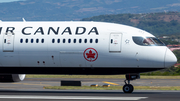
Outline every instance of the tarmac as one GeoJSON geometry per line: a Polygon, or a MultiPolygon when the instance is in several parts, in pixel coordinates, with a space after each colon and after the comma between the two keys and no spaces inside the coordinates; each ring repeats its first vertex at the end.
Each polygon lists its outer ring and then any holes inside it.
{"type": "MultiPolygon", "coordinates": [[[[73,79],[53,78],[46,78],[42,79],[32,78],[28,78],[21,82],[11,83],[0,83],[0,101],[46,101],[44,100],[58,101],[103,101],[101,100],[108,101],[132,101],[136,100],[143,101],[160,101],[160,100],[164,101],[168,101],[172,100],[175,101],[179,101],[180,97],[180,91],[167,91],[147,90],[136,90],[131,94],[124,94],[122,90],[99,90],[101,91],[93,90],[55,90],[43,89],[44,86],[60,86],[60,81],[63,80],[67,80],[82,81],[82,85],[84,85],[88,86],[92,84],[96,84],[101,85],[105,84],[110,83],[111,86],[118,86],[116,85],[123,86],[124,84],[124,80],[122,79],[73,79]]],[[[130,82],[135,86],[180,86],[180,80],[178,79],[157,79],[141,79],[130,82]]]]}

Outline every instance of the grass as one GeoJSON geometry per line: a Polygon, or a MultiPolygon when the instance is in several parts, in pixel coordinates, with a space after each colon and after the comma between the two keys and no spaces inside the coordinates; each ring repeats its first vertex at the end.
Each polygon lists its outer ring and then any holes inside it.
{"type": "MultiPolygon", "coordinates": [[[[26,75],[26,78],[103,78],[118,79],[125,79],[125,76],[123,75],[26,75]]],[[[180,79],[180,76],[146,76],[142,75],[141,78],[142,79],[180,79]]]]}
{"type": "MultiPolygon", "coordinates": [[[[122,90],[122,86],[112,86],[107,88],[98,86],[99,87],[94,87],[84,86],[80,87],[72,86],[47,86],[43,88],[45,89],[49,89],[64,90],[122,90]]],[[[134,89],[137,90],[180,90],[180,86],[160,86],[162,87],[154,86],[135,86],[134,89]]]]}

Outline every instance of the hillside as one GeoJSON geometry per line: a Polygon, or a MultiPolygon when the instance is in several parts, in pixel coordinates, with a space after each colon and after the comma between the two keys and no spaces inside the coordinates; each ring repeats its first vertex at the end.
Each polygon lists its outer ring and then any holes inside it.
{"type": "Polygon", "coordinates": [[[108,15],[104,15],[96,16],[88,18],[85,18],[81,20],[84,21],[96,21],[109,22],[123,24],[133,26],[138,28],[143,29],[157,36],[164,35],[176,34],[180,34],[180,13],[178,12],[166,12],[168,13],[162,12],[164,13],[156,13],[138,14],[126,14],[108,15]]]}
{"type": "Polygon", "coordinates": [[[112,14],[131,13],[135,13],[133,14],[142,13],[158,12],[171,11],[180,11],[180,1],[178,0],[128,0],[24,0],[22,1],[6,3],[0,3],[0,19],[3,20],[9,21],[16,20],[22,20],[22,16],[23,17],[28,21],[41,21],[46,20],[50,21],[69,20],[80,20],[80,19],[99,15],[106,14],[112,14]]]}

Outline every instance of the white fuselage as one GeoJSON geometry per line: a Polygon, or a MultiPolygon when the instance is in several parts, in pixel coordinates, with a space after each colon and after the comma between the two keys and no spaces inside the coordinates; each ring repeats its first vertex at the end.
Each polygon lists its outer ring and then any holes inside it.
{"type": "MultiPolygon", "coordinates": [[[[137,73],[144,72],[166,68],[172,66],[177,60],[173,53],[165,46],[144,46],[138,45],[133,41],[133,37],[140,36],[144,38],[149,37],[155,37],[149,33],[139,29],[123,25],[118,24],[95,22],[1,22],[0,25],[0,64],[1,73],[3,73],[3,70],[9,68],[14,70],[16,67],[21,72],[14,72],[12,71],[8,73],[26,73],[35,74],[39,73],[35,70],[38,68],[38,70],[46,68],[52,69],[56,68],[63,69],[67,69],[64,74],[74,74],[72,72],[68,73],[68,67],[71,71],[77,68],[80,69],[94,69],[98,68],[98,72],[104,69],[110,70],[112,67],[115,71],[121,69],[125,72],[120,72],[119,74],[124,74],[129,73],[137,73]],[[32,71],[28,72],[31,67],[32,71]],[[139,71],[138,69],[144,69],[139,71]],[[128,72],[128,68],[130,72],[128,72]]],[[[94,74],[90,72],[86,71],[86,74],[94,74]]],[[[57,69],[54,73],[58,73],[57,69]]],[[[112,72],[111,74],[117,74],[112,72]]]]}

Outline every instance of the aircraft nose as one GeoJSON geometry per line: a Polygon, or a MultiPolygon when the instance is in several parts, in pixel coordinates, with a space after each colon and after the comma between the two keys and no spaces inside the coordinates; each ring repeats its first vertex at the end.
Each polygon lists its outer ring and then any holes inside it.
{"type": "Polygon", "coordinates": [[[165,57],[165,68],[171,67],[172,66],[177,63],[177,59],[173,52],[169,49],[167,47],[165,57]]]}

